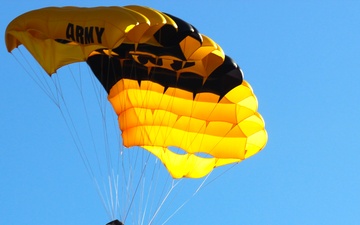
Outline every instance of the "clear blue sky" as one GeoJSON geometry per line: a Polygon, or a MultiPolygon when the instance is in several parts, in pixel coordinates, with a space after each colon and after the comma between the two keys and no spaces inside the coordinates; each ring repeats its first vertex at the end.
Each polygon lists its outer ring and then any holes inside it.
{"type": "MultiPolygon", "coordinates": [[[[240,65],[259,99],[259,111],[264,117],[269,135],[269,142],[263,151],[233,168],[204,188],[171,219],[168,224],[279,225],[359,224],[360,218],[360,78],[360,2],[356,1],[256,1],[231,0],[227,1],[200,0],[164,1],[93,1],[53,1],[40,0],[36,1],[7,1],[2,8],[0,24],[3,33],[10,20],[27,11],[48,6],[65,6],[127,5],[131,4],[146,5],[177,16],[191,23],[200,31],[213,39],[240,65]]],[[[14,57],[6,51],[2,35],[0,49],[2,69],[0,79],[0,224],[55,225],[89,224],[94,225],[108,223],[108,218],[93,184],[75,147],[59,111],[44,93],[26,74],[14,57]]],[[[178,196],[177,201],[184,201],[178,196]]]]}

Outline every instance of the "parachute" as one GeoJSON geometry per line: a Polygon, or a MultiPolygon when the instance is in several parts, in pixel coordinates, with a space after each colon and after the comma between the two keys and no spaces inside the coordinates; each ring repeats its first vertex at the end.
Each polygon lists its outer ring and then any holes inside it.
{"type": "MultiPolygon", "coordinates": [[[[103,178],[108,185],[104,195],[100,194],[111,220],[108,224],[127,224],[131,218],[138,221],[133,224],[154,224],[161,208],[165,208],[172,213],[163,224],[167,222],[183,205],[174,210],[174,202],[169,203],[170,208],[164,206],[165,201],[180,181],[189,180],[197,182],[201,179],[179,179],[183,178],[207,178],[214,168],[239,162],[254,155],[265,147],[267,139],[264,120],[258,112],[258,103],[251,86],[244,78],[241,69],[230,56],[226,55],[220,46],[210,38],[200,33],[195,27],[179,18],[147,7],[130,5],[122,7],[102,7],[90,8],[68,7],[50,7],[28,12],[16,18],[8,25],[5,35],[7,50],[11,52],[21,46],[25,47],[46,73],[55,81],[55,97],[61,92],[62,86],[57,84],[54,74],[63,67],[83,63],[98,82],[117,118],[115,133],[121,133],[122,146],[128,151],[120,150],[118,155],[122,163],[117,165],[117,170],[123,170],[119,176],[114,174],[109,162],[107,161],[108,174],[103,178]],[[155,171],[159,160],[171,176],[165,176],[155,171]],[[138,211],[144,210],[144,215],[129,212],[132,207],[138,211]],[[123,208],[128,211],[120,213],[122,222],[115,219],[123,208]],[[148,157],[153,155],[156,162],[152,164],[148,162],[148,157]],[[110,198],[109,202],[105,203],[104,198],[110,198]],[[147,170],[151,165],[155,168],[147,170]]],[[[111,154],[107,151],[103,157],[107,160],[111,154]]],[[[101,188],[96,179],[95,184],[100,192],[101,188]]],[[[195,192],[205,186],[203,181],[195,192]]],[[[85,166],[89,163],[88,158],[83,159],[85,166]]],[[[60,103],[55,101],[63,115],[60,103]]],[[[108,115],[101,110],[101,117],[108,115]]],[[[184,189],[180,189],[182,197],[184,189]]],[[[89,174],[93,174],[92,167],[89,174]]]]}
{"type": "Polygon", "coordinates": [[[198,32],[196,28],[179,18],[150,8],[139,6],[126,6],[122,7],[104,7],[88,8],[66,7],[60,8],[52,7],[31,11],[20,16],[11,22],[6,29],[6,45],[9,52],[21,45],[26,48],[50,76],[62,66],[77,62],[86,62],[109,95],[108,99],[116,112],[124,146],[128,147],[139,146],[150,152],[161,160],[173,178],[199,178],[207,175],[216,167],[239,162],[255,154],[265,147],[267,136],[264,120],[257,111],[258,103],[250,84],[243,80],[243,74],[240,68],[229,56],[225,55],[220,46],[208,37],[198,32]],[[173,151],[180,148],[181,152],[173,151]]]}

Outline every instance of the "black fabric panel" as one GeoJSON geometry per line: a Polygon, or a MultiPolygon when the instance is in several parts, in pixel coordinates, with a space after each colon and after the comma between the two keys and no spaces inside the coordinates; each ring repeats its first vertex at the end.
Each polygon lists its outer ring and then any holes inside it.
{"type": "Polygon", "coordinates": [[[154,34],[154,38],[163,46],[157,46],[141,43],[136,46],[137,55],[131,55],[130,52],[135,50],[135,44],[122,44],[118,47],[112,50],[113,53],[110,57],[107,52],[99,49],[98,53],[88,58],[87,63],[108,93],[117,82],[123,78],[137,80],[139,84],[144,80],[148,80],[162,85],[165,89],[173,87],[192,92],[194,97],[197,93],[208,92],[219,95],[220,99],[229,91],[243,82],[243,75],[239,67],[230,57],[226,56],[223,64],[213,71],[204,83],[201,75],[189,72],[179,73],[180,69],[193,66],[194,62],[187,62],[179,43],[185,38],[189,36],[197,40],[202,44],[202,38],[197,29],[190,24],[170,14],[166,14],[174,20],[179,28],[176,29],[169,25],[165,25],[154,34]],[[161,68],[163,62],[161,58],[156,57],[171,56],[179,60],[172,60],[171,69],[161,68]],[[144,65],[149,65],[148,62],[155,66],[149,68],[144,65]]]}
{"type": "Polygon", "coordinates": [[[169,14],[165,13],[164,13],[172,19],[174,20],[178,27],[177,30],[172,26],[170,25],[166,25],[159,29],[154,35],[155,39],[162,45],[165,47],[173,46],[181,42],[185,37],[190,36],[202,43],[202,38],[200,34],[196,28],[190,24],[179,18],[169,14]]]}
{"type": "MultiPolygon", "coordinates": [[[[149,68],[136,62],[131,58],[122,58],[115,56],[111,57],[102,53],[88,58],[87,62],[90,67],[107,92],[122,78],[126,78],[136,80],[140,83],[144,80],[149,80],[165,87],[165,91],[168,87],[173,87],[185,90],[191,92],[195,95],[202,92],[208,92],[216,94],[221,98],[229,91],[243,82],[243,75],[237,65],[230,57],[226,56],[224,63],[215,70],[206,80],[203,85],[203,77],[195,73],[186,72],[180,74],[177,80],[177,72],[167,69],[156,67],[149,68]]],[[[127,55],[124,52],[123,55],[127,55]]]]}

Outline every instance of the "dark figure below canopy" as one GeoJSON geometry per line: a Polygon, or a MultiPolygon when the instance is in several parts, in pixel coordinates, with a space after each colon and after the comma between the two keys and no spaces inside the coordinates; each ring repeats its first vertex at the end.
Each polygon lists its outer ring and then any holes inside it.
{"type": "Polygon", "coordinates": [[[110,222],[105,225],[125,225],[123,223],[118,220],[114,220],[110,222]]]}

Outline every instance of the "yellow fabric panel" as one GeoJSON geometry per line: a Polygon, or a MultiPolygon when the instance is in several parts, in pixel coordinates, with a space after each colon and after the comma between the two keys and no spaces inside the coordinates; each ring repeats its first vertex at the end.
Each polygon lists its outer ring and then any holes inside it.
{"type": "Polygon", "coordinates": [[[156,44],[152,38],[155,31],[165,24],[176,25],[169,17],[155,10],[149,8],[137,6],[129,6],[127,7],[104,7],[88,8],[66,7],[60,8],[52,7],[31,11],[22,15],[15,19],[8,25],[5,36],[6,40],[6,45],[9,52],[21,44],[23,44],[45,70],[49,74],[53,73],[62,66],[75,62],[85,61],[92,52],[97,49],[112,49],[118,46],[122,43],[129,43],[134,44],[148,41],[152,41],[152,44],[156,44]],[[71,40],[72,42],[66,44],[57,42],[56,39],[71,40]]]}
{"type": "Polygon", "coordinates": [[[197,51],[194,51],[191,55],[190,54],[188,59],[191,60],[202,59],[201,64],[202,62],[202,68],[204,68],[204,72],[201,74],[205,75],[205,78],[213,72],[216,68],[222,64],[224,59],[225,55],[223,51],[220,46],[211,39],[208,37],[202,34],[203,42],[200,48],[194,49],[197,51]]]}
{"type": "Polygon", "coordinates": [[[224,137],[211,135],[200,131],[199,133],[181,130],[177,128],[173,127],[159,126],[154,125],[150,126],[140,126],[131,128],[124,130],[122,134],[124,141],[124,145],[129,147],[134,146],[152,145],[155,146],[164,147],[175,146],[185,150],[188,153],[193,154],[203,152],[201,153],[206,153],[216,158],[221,158],[244,159],[245,152],[244,149],[247,141],[247,137],[224,137]]]}
{"type": "Polygon", "coordinates": [[[200,59],[204,57],[204,53],[203,55],[196,55],[199,57],[195,57],[191,58],[191,57],[194,53],[197,50],[202,47],[202,44],[197,40],[190,36],[189,36],[185,38],[180,42],[180,46],[185,57],[185,58],[190,59],[200,59]]]}
{"type": "MultiPolygon", "coordinates": [[[[143,43],[154,45],[159,45],[153,36],[164,24],[168,24],[177,27],[175,23],[169,16],[156,10],[150,8],[139,6],[127,6],[123,7],[104,7],[88,8],[66,7],[60,8],[52,7],[31,11],[20,16],[11,22],[8,26],[6,32],[6,43],[8,51],[10,52],[19,45],[23,44],[45,70],[49,74],[53,73],[62,66],[76,62],[84,61],[98,49],[109,49],[109,52],[123,43],[128,43],[132,44],[143,43]],[[72,42],[66,44],[55,41],[60,40],[69,40],[72,42]]],[[[194,62],[194,66],[182,68],[178,72],[192,72],[206,77],[223,62],[225,56],[222,50],[216,43],[204,35],[202,44],[188,35],[180,44],[181,49],[188,60],[194,62]]],[[[171,56],[153,56],[153,57],[162,59],[164,64],[162,67],[171,69],[171,65],[175,58],[171,56]]],[[[148,53],[135,50],[132,54],[136,57],[137,54],[144,55],[148,55],[148,53]]],[[[157,65],[152,65],[149,61],[149,66],[157,67],[157,65]]]]}
{"type": "Polygon", "coordinates": [[[219,66],[223,63],[225,55],[220,46],[208,37],[204,35],[201,35],[203,40],[204,41],[200,44],[198,41],[191,37],[186,38],[180,42],[180,46],[186,58],[190,61],[196,61],[196,66],[189,68],[184,68],[178,72],[193,72],[203,76],[206,78],[219,66]]]}
{"type": "Polygon", "coordinates": [[[124,6],[124,8],[130,9],[142,14],[148,18],[151,18],[150,23],[151,26],[149,28],[146,32],[141,38],[142,39],[138,42],[141,43],[145,43],[153,45],[157,45],[159,44],[153,37],[153,36],[164,24],[168,24],[176,28],[178,28],[176,24],[170,17],[165,14],[151,8],[140,6],[134,5],[130,5],[128,6],[124,6]]]}
{"type": "Polygon", "coordinates": [[[220,101],[214,94],[206,93],[200,93],[193,99],[192,93],[174,88],[170,88],[164,92],[164,88],[160,85],[149,81],[141,81],[140,87],[137,81],[122,79],[112,88],[108,97],[119,117],[119,125],[122,131],[122,135],[125,146],[141,146],[154,154],[162,161],[174,178],[187,177],[200,177],[206,175],[215,167],[240,161],[260,151],[266,144],[267,136],[263,119],[257,112],[257,101],[249,84],[245,82],[234,89],[220,101]],[[170,146],[175,146],[184,150],[186,154],[176,154],[169,149],[170,146]],[[206,153],[214,158],[206,158],[195,155],[199,153],[206,153]]]}
{"type": "MultiPolygon", "coordinates": [[[[193,94],[186,91],[174,88],[168,88],[164,94],[164,89],[161,85],[148,81],[141,81],[141,87],[139,87],[138,82],[133,80],[123,79],[114,86],[108,97],[114,107],[117,114],[119,114],[128,108],[136,107],[140,107],[155,110],[155,109],[170,110],[176,114],[195,118],[204,119],[208,121],[218,121],[220,120],[235,124],[236,122],[248,117],[254,113],[254,105],[258,106],[256,99],[252,96],[252,92],[247,92],[250,96],[244,99],[239,99],[239,103],[235,104],[233,102],[225,101],[221,101],[218,103],[219,96],[209,93],[201,93],[196,95],[195,100],[193,100],[193,94]],[[249,107],[245,104],[249,99],[253,101],[248,103],[249,107]],[[224,112],[226,112],[226,116],[224,117],[224,112]]],[[[243,91],[243,86],[238,86],[233,90],[243,91]]]]}
{"type": "MultiPolygon", "coordinates": [[[[218,44],[208,37],[202,34],[202,36],[201,34],[203,40],[201,48],[193,48],[193,50],[191,51],[187,50],[187,52],[185,54],[190,60],[202,58],[210,54],[214,54],[220,57],[222,62],[224,58],[224,53],[220,46],[218,44]]],[[[184,50],[188,46],[186,42],[185,44],[185,40],[180,43],[180,45],[184,50]]],[[[192,45],[193,45],[193,43],[189,43],[192,45]]]]}
{"type": "Polygon", "coordinates": [[[139,13],[147,18],[149,18],[149,22],[150,26],[145,31],[145,33],[139,33],[135,31],[137,30],[131,31],[130,30],[125,41],[123,42],[129,43],[133,42],[134,43],[150,43],[154,45],[159,44],[155,41],[151,40],[152,39],[154,34],[165,24],[169,24],[175,27],[177,27],[176,23],[169,17],[165,14],[153,9],[146,7],[134,5],[130,5],[128,6],[124,6],[124,8],[131,10],[132,10],[137,13],[139,13]]]}
{"type": "Polygon", "coordinates": [[[257,132],[248,137],[246,148],[245,158],[248,158],[259,152],[259,148],[260,150],[263,148],[264,148],[268,139],[268,136],[266,131],[265,130],[261,130],[257,132]]]}
{"type": "Polygon", "coordinates": [[[206,159],[195,156],[197,155],[190,154],[184,155],[180,155],[170,152],[166,149],[161,147],[151,146],[142,146],[146,149],[155,155],[163,162],[173,178],[182,178],[185,174],[187,178],[188,177],[197,178],[202,177],[208,174],[214,168],[214,164],[216,164],[216,159],[212,158],[206,158],[206,159]]]}

